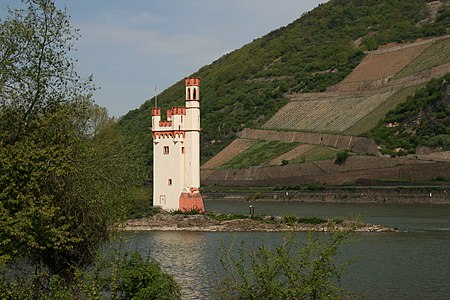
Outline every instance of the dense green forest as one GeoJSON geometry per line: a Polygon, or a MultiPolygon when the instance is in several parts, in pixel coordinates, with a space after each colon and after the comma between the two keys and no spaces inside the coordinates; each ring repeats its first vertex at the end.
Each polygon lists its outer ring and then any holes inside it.
{"type": "MultiPolygon", "coordinates": [[[[323,91],[328,87],[341,81],[355,68],[364,56],[364,50],[372,50],[385,43],[409,41],[421,37],[447,34],[450,26],[449,10],[447,6],[440,10],[435,22],[420,22],[430,17],[424,0],[332,0],[305,14],[287,26],[280,28],[224,56],[193,74],[185,74],[202,78],[201,96],[202,118],[201,154],[203,162],[215,154],[232,140],[237,132],[245,127],[259,127],[287,102],[285,94],[291,92],[312,92],[323,91]],[[354,42],[361,38],[361,46],[355,47],[354,42]]],[[[128,142],[135,145],[145,153],[147,170],[151,169],[152,150],[151,135],[148,129],[151,121],[150,110],[153,105],[152,101],[147,101],[139,109],[133,110],[121,118],[119,123],[120,129],[127,136],[128,142]]],[[[183,104],[183,83],[180,81],[158,95],[158,102],[164,109],[183,104]]]]}
{"type": "Polygon", "coordinates": [[[416,92],[415,96],[407,98],[407,101],[401,104],[394,110],[388,113],[384,119],[380,120],[377,126],[370,131],[369,136],[374,138],[377,143],[382,146],[382,152],[392,155],[398,155],[414,153],[417,147],[422,145],[434,148],[438,147],[446,150],[450,150],[450,73],[443,78],[431,80],[426,87],[421,89],[416,92]]]}

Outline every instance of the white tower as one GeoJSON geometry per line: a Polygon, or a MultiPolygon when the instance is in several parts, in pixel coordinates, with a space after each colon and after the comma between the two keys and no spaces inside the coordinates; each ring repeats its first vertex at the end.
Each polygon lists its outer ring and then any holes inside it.
{"type": "Polygon", "coordinates": [[[200,113],[199,90],[200,80],[197,78],[185,78],[186,94],[186,107],[174,107],[167,112],[167,121],[161,121],[161,110],[157,108],[152,109],[152,120],[153,142],[154,147],[153,156],[153,205],[161,207],[166,210],[177,210],[186,211],[196,209],[204,212],[204,207],[202,198],[200,194],[200,113]]]}

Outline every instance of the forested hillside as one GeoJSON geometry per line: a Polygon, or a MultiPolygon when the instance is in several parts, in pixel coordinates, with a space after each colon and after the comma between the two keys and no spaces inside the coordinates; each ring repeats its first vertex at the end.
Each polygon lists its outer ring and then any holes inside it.
{"type": "MultiPolygon", "coordinates": [[[[185,74],[202,78],[202,160],[204,161],[214,155],[235,137],[235,133],[245,127],[260,127],[283,106],[287,103],[286,94],[297,92],[320,92],[344,79],[357,66],[364,56],[364,51],[375,49],[384,43],[409,41],[422,37],[443,35],[449,32],[450,20],[448,7],[443,6],[435,17],[430,16],[425,0],[402,1],[398,0],[332,0],[313,10],[287,26],[278,29],[222,57],[213,63],[202,68],[194,74],[185,74]]],[[[146,164],[150,169],[152,145],[149,128],[151,120],[150,111],[153,103],[149,100],[138,109],[131,111],[120,120],[119,126],[131,142],[146,152],[146,164]]],[[[158,102],[164,110],[175,105],[182,105],[184,101],[182,80],[158,95],[158,102]]]]}

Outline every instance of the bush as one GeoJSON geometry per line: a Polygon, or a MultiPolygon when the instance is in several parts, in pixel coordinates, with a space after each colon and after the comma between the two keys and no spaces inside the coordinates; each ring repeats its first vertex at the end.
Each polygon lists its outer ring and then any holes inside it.
{"type": "Polygon", "coordinates": [[[345,163],[349,156],[350,156],[349,152],[345,151],[344,151],[337,153],[335,163],[336,164],[340,165],[345,163]]]}
{"type": "Polygon", "coordinates": [[[123,254],[119,251],[115,251],[115,254],[96,260],[95,264],[87,271],[77,270],[72,281],[68,282],[58,275],[51,275],[42,269],[31,276],[26,270],[24,274],[18,273],[15,269],[15,279],[8,281],[5,276],[0,276],[0,299],[40,299],[61,300],[86,299],[181,299],[180,288],[172,276],[162,271],[158,263],[149,259],[143,259],[141,255],[137,253],[132,254],[128,253],[123,254]]]}
{"type": "Polygon", "coordinates": [[[283,218],[283,222],[289,225],[293,225],[294,224],[298,222],[296,221],[298,221],[296,216],[288,215],[289,216],[284,216],[283,218]]]}
{"type": "Polygon", "coordinates": [[[299,245],[290,237],[286,238],[282,245],[272,250],[264,245],[246,250],[244,241],[236,251],[227,247],[222,246],[222,256],[220,261],[226,273],[225,277],[221,279],[216,290],[218,298],[223,299],[345,299],[345,293],[338,283],[344,271],[344,264],[340,265],[335,263],[334,259],[339,254],[338,247],[343,243],[347,241],[349,232],[331,232],[326,240],[320,239],[316,236],[309,234],[305,245],[299,245]]]}
{"type": "Polygon", "coordinates": [[[150,260],[144,260],[139,254],[135,254],[130,257],[122,261],[119,270],[118,299],[182,299],[179,286],[171,276],[163,272],[157,262],[150,260]]]}
{"type": "Polygon", "coordinates": [[[308,224],[316,225],[320,224],[327,223],[327,220],[323,219],[324,218],[314,217],[308,217],[304,218],[299,218],[298,221],[299,223],[308,224]]]}

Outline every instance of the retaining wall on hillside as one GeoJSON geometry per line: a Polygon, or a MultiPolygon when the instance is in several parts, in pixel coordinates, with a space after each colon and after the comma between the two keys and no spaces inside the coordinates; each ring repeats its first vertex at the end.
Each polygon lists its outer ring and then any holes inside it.
{"type": "Polygon", "coordinates": [[[423,161],[411,159],[398,159],[374,157],[350,157],[344,164],[340,165],[335,164],[334,161],[322,161],[299,164],[294,164],[282,166],[259,167],[252,167],[247,169],[203,170],[201,173],[202,184],[228,186],[291,186],[307,184],[321,184],[332,185],[355,184],[361,181],[368,180],[382,180],[414,182],[419,183],[424,182],[428,182],[439,177],[444,178],[450,178],[450,163],[444,162],[423,161]]]}
{"type": "Polygon", "coordinates": [[[287,142],[298,142],[308,144],[330,146],[338,149],[347,150],[359,153],[376,155],[380,155],[375,142],[371,139],[361,137],[338,135],[319,133],[295,132],[289,132],[254,129],[246,128],[237,134],[238,137],[243,138],[261,140],[267,140],[271,141],[276,140],[287,142]]]}

